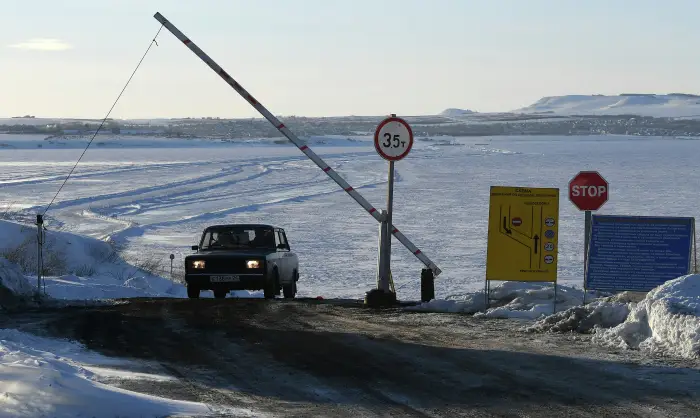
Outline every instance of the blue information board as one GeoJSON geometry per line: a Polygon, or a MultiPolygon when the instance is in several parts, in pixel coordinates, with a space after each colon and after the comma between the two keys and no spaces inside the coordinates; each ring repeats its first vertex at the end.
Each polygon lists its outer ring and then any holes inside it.
{"type": "Polygon", "coordinates": [[[625,291],[649,291],[667,281],[684,275],[690,272],[694,238],[694,218],[678,217],[614,216],[606,215],[593,215],[592,220],[586,288],[594,290],[625,291]]]}

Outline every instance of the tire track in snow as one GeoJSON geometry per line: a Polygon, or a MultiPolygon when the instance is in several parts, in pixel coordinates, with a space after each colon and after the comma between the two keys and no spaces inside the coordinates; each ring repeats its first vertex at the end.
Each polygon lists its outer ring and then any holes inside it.
{"type": "MultiPolygon", "coordinates": [[[[258,203],[254,203],[208,212],[202,213],[183,218],[149,224],[130,227],[111,235],[113,239],[120,240],[129,237],[134,237],[143,235],[148,230],[177,226],[189,223],[214,219],[219,219],[231,214],[256,211],[267,207],[294,202],[300,202],[321,196],[339,193],[345,193],[342,189],[338,189],[334,184],[323,191],[308,193],[297,194],[287,197],[282,197],[258,203]]],[[[355,187],[356,190],[370,188],[386,183],[386,181],[366,183],[355,187]]]]}
{"type": "MultiPolygon", "coordinates": [[[[218,173],[200,177],[190,178],[185,180],[169,183],[120,192],[61,201],[54,203],[53,208],[55,210],[91,203],[103,200],[108,200],[126,197],[134,197],[145,194],[199,183],[206,181],[214,180],[233,174],[232,173],[218,173]]],[[[241,160],[233,160],[221,162],[214,162],[213,164],[237,163],[239,169],[253,166],[266,164],[271,165],[284,164],[293,161],[307,160],[307,156],[291,156],[287,157],[281,157],[259,158],[242,161],[249,161],[241,163],[241,160]]],[[[204,164],[209,165],[213,163],[200,162],[183,164],[184,169],[192,164],[196,166],[204,164]]],[[[326,158],[334,158],[347,156],[347,153],[326,155],[326,158]]],[[[44,206],[34,206],[26,209],[26,211],[36,211],[44,206]]],[[[353,153],[353,155],[369,154],[363,151],[362,153],[353,153]]],[[[143,169],[150,169],[153,167],[148,166],[143,169]]],[[[249,179],[241,179],[237,181],[246,181],[249,179]]],[[[234,181],[228,184],[235,184],[234,181]]]]}
{"type": "MultiPolygon", "coordinates": [[[[71,179],[84,179],[96,177],[102,177],[140,171],[203,166],[205,167],[212,165],[212,161],[198,161],[194,162],[169,162],[150,164],[146,163],[132,164],[128,166],[120,165],[115,165],[113,169],[86,172],[82,173],[78,172],[71,175],[71,179]]],[[[68,168],[65,174],[56,175],[42,174],[46,172],[55,172],[55,167],[53,170],[49,168],[56,166],[52,163],[47,161],[46,166],[50,167],[45,170],[35,171],[30,174],[34,177],[15,179],[4,179],[0,175],[0,185],[15,186],[46,183],[56,181],[63,181],[68,173],[68,168]]],[[[301,161],[307,160],[307,156],[290,156],[280,160],[281,157],[254,158],[248,160],[236,159],[215,161],[214,164],[238,164],[249,161],[243,165],[253,165],[261,163],[301,161]]],[[[373,154],[370,152],[328,154],[324,158],[332,158],[349,155],[360,155],[373,154]]],[[[17,165],[18,169],[10,174],[15,177],[21,166],[17,165]]],[[[85,163],[79,168],[83,168],[87,165],[98,165],[95,163],[85,163]]],[[[97,166],[103,168],[103,163],[97,166]]],[[[24,168],[21,172],[27,172],[24,168]]]]}
{"type": "MultiPolygon", "coordinates": [[[[206,162],[198,162],[194,163],[186,162],[180,163],[169,163],[149,164],[137,166],[131,165],[127,167],[123,166],[117,166],[112,170],[97,171],[82,173],[75,173],[71,175],[71,179],[84,179],[114,175],[140,171],[166,169],[173,168],[210,165],[212,163],[206,162]]],[[[63,175],[55,175],[40,177],[35,177],[13,180],[0,180],[0,185],[5,185],[12,186],[38,184],[55,181],[61,181],[65,179],[67,172],[63,175]]],[[[233,160],[229,161],[222,161],[221,164],[230,163],[234,163],[238,160],[233,160]]]]}
{"type": "MultiPolygon", "coordinates": [[[[154,199],[152,204],[148,201],[140,201],[139,208],[134,208],[134,210],[118,214],[116,216],[137,216],[151,211],[163,209],[173,208],[200,203],[214,202],[236,198],[248,197],[249,198],[258,195],[263,195],[269,192],[275,192],[275,191],[314,185],[318,184],[318,180],[314,180],[295,183],[287,183],[268,187],[251,189],[240,191],[232,191],[214,196],[204,196],[194,195],[190,193],[185,193],[190,198],[173,200],[173,196],[166,196],[154,199]]],[[[221,187],[231,186],[229,184],[220,184],[221,187]]],[[[101,213],[103,209],[92,209],[101,213]]],[[[130,208],[134,205],[128,205],[130,208]]]]}
{"type": "MultiPolygon", "coordinates": [[[[129,190],[122,192],[110,193],[96,196],[86,197],[62,201],[56,203],[52,206],[54,210],[91,203],[98,201],[109,200],[127,197],[133,197],[145,194],[174,188],[189,185],[193,183],[213,180],[241,173],[241,169],[233,171],[220,173],[173,182],[160,185],[152,186],[129,190]]],[[[254,178],[264,174],[263,172],[253,175],[254,178]]],[[[237,181],[245,181],[249,178],[242,178],[244,179],[234,180],[233,183],[237,181]]],[[[36,210],[38,207],[32,207],[27,210],[36,210]]]]}
{"type": "MultiPolygon", "coordinates": [[[[200,203],[213,202],[224,200],[231,198],[251,197],[281,190],[285,190],[314,185],[319,184],[319,180],[326,180],[325,175],[319,172],[313,175],[312,180],[289,183],[279,183],[272,185],[260,187],[256,187],[244,190],[235,190],[214,196],[207,195],[207,193],[219,188],[230,187],[232,183],[226,182],[214,185],[206,189],[197,189],[194,194],[190,191],[174,193],[174,194],[160,196],[152,199],[139,201],[138,207],[134,208],[134,204],[130,204],[123,206],[132,209],[127,212],[120,213],[116,213],[117,216],[133,216],[160,209],[171,208],[200,203]],[[183,196],[188,196],[188,198],[182,199],[176,199],[183,196]]],[[[114,214],[115,207],[106,207],[107,210],[97,209],[92,210],[101,213],[103,217],[114,214]]],[[[293,164],[285,163],[281,165],[289,165],[296,169],[304,169],[309,167],[293,164]]],[[[274,170],[275,165],[266,167],[270,173],[274,170]]],[[[336,170],[342,168],[343,163],[336,164],[336,170]]],[[[233,184],[240,184],[241,182],[233,184]]]]}

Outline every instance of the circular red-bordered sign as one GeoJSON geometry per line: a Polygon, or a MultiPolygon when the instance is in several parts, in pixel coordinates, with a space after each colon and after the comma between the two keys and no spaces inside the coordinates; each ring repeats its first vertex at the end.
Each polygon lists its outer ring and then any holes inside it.
{"type": "Polygon", "coordinates": [[[408,155],[413,145],[413,133],[409,124],[401,118],[393,116],[385,119],[380,123],[375,131],[374,140],[375,149],[380,156],[385,159],[391,161],[397,161],[402,159],[408,155]]]}

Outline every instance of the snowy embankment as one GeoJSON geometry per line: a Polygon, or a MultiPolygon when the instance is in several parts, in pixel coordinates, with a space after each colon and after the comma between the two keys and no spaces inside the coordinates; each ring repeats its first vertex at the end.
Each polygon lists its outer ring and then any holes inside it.
{"type": "Polygon", "coordinates": [[[656,354],[667,354],[689,358],[700,358],[700,275],[688,275],[670,281],[654,289],[643,297],[637,297],[632,293],[624,292],[616,295],[596,298],[592,295],[587,296],[592,303],[582,306],[583,290],[559,285],[557,297],[557,313],[553,312],[554,289],[550,284],[506,282],[491,290],[490,308],[486,309],[485,293],[481,291],[451,297],[446,300],[435,300],[408,308],[415,311],[469,313],[478,318],[509,318],[535,320],[522,329],[529,332],[571,332],[594,333],[593,340],[598,343],[623,348],[637,349],[656,354]]]}
{"type": "MultiPolygon", "coordinates": [[[[43,254],[46,292],[51,298],[72,300],[110,299],[124,297],[155,296],[186,297],[186,291],[184,286],[154,275],[123,260],[116,249],[110,243],[64,232],[47,231],[43,254]]],[[[36,277],[37,254],[36,239],[36,228],[32,226],[0,221],[0,236],[4,237],[0,245],[0,256],[19,267],[24,274],[36,277]]],[[[30,280],[29,284],[36,290],[35,280],[30,280]]]]}
{"type": "Polygon", "coordinates": [[[604,344],[624,348],[633,348],[657,354],[667,353],[688,358],[700,358],[700,275],[689,275],[670,281],[648,293],[645,299],[635,305],[624,322],[611,329],[599,330],[594,337],[594,340],[604,344]]]}
{"type": "Polygon", "coordinates": [[[19,267],[0,257],[0,311],[5,310],[11,310],[20,306],[29,299],[36,288],[31,286],[19,267]]]}
{"type": "Polygon", "coordinates": [[[545,97],[530,106],[512,111],[516,113],[545,113],[557,115],[633,115],[657,117],[700,117],[700,96],[689,94],[623,94],[621,95],[572,95],[545,97]]]}
{"type": "MultiPolygon", "coordinates": [[[[450,297],[445,300],[435,300],[407,309],[419,311],[463,313],[475,314],[475,317],[496,318],[536,319],[544,315],[553,314],[554,288],[552,284],[511,282],[504,282],[490,290],[490,297],[489,309],[486,309],[486,297],[484,291],[479,291],[450,297]]],[[[562,310],[581,304],[583,299],[583,292],[572,287],[559,285],[557,289],[557,310],[562,310]]]]}
{"type": "MultiPolygon", "coordinates": [[[[136,258],[129,263],[122,258],[116,244],[65,232],[55,231],[47,231],[43,254],[44,262],[45,289],[48,296],[55,299],[70,300],[95,300],[136,297],[186,297],[186,289],[184,285],[159,276],[152,272],[154,265],[148,254],[136,258]]],[[[2,275],[3,282],[8,281],[12,289],[20,290],[19,294],[26,294],[30,286],[32,294],[36,288],[36,227],[4,221],[0,221],[0,260],[4,260],[0,265],[8,272],[2,275]],[[28,276],[29,281],[20,279],[16,272],[28,276]]],[[[231,293],[239,297],[251,297],[253,293],[244,291],[231,293]]],[[[212,297],[211,292],[203,290],[202,297],[212,297]]]]}
{"type": "Polygon", "coordinates": [[[166,381],[174,378],[158,374],[123,371],[127,369],[135,370],[145,366],[133,361],[106,357],[85,349],[82,345],[66,341],[43,338],[11,329],[0,329],[0,409],[0,417],[73,417],[77,416],[96,417],[135,416],[144,417],[181,416],[199,416],[219,414],[231,414],[235,416],[253,416],[246,410],[229,410],[199,403],[166,399],[124,390],[102,382],[117,380],[166,381]]]}

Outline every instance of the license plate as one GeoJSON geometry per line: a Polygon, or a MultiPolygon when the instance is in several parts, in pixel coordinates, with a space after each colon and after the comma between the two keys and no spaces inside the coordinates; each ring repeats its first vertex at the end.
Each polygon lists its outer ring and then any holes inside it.
{"type": "Polygon", "coordinates": [[[213,282],[237,282],[240,280],[239,276],[235,275],[212,275],[214,276],[210,276],[210,281],[213,282]]]}

